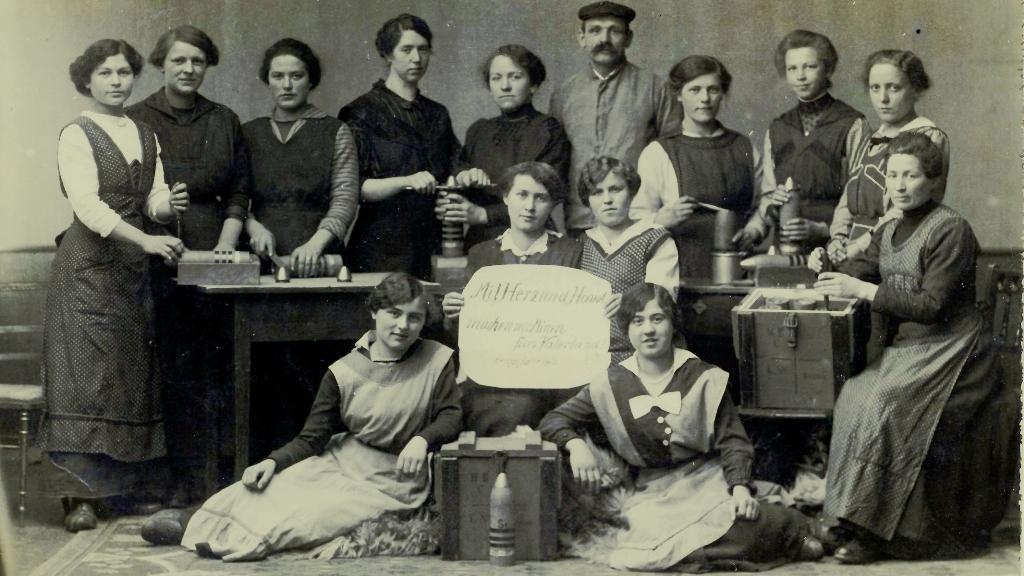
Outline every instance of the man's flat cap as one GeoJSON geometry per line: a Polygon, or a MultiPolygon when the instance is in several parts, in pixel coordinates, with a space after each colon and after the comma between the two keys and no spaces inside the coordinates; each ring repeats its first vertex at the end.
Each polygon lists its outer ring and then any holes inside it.
{"type": "Polygon", "coordinates": [[[635,11],[627,6],[605,0],[603,0],[586,5],[579,9],[578,16],[581,20],[585,21],[593,18],[606,17],[615,17],[620,18],[628,24],[635,19],[636,15],[635,11]]]}

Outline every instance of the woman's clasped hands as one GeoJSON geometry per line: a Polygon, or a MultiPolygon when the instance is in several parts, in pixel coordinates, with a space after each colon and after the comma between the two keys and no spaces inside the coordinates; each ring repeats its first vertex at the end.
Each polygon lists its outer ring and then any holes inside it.
{"type": "Polygon", "coordinates": [[[878,286],[839,272],[822,272],[825,254],[825,248],[816,248],[808,258],[808,267],[818,274],[818,278],[814,285],[814,289],[823,295],[839,297],[873,300],[878,286]]]}

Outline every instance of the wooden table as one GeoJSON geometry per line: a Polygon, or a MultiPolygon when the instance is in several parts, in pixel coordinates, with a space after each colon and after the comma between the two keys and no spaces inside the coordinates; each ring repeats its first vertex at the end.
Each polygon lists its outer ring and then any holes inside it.
{"type": "Polygon", "coordinates": [[[708,336],[732,338],[732,327],[731,310],[748,294],[754,289],[753,282],[738,284],[712,284],[710,279],[688,278],[681,281],[677,299],[682,317],[684,335],[708,336]]]}
{"type": "MultiPolygon", "coordinates": [[[[350,282],[342,283],[330,278],[293,279],[286,283],[277,283],[272,276],[261,276],[259,285],[200,285],[191,287],[198,298],[211,305],[207,309],[224,311],[223,323],[230,346],[232,365],[229,388],[233,390],[234,438],[234,479],[239,479],[249,461],[250,402],[252,347],[253,343],[330,340],[356,340],[373,326],[365,301],[370,292],[389,273],[356,273],[350,282]]],[[[204,478],[208,495],[216,490],[219,452],[218,429],[216,417],[205,422],[207,450],[204,478]]],[[[214,404],[215,386],[208,386],[208,408],[214,404]]],[[[427,292],[437,292],[438,285],[424,282],[427,292]]]]}

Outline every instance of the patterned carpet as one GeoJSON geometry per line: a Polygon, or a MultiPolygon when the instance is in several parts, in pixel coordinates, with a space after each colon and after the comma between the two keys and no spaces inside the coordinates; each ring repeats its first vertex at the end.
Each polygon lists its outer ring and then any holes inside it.
{"type": "MultiPolygon", "coordinates": [[[[302,553],[279,554],[261,562],[245,563],[229,563],[201,558],[179,547],[156,547],[143,542],[139,536],[140,517],[123,517],[103,524],[96,530],[80,533],[46,562],[32,572],[30,576],[136,576],[169,574],[181,576],[231,576],[296,575],[323,576],[341,574],[360,576],[392,576],[420,574],[447,574],[459,576],[474,576],[484,574],[582,576],[608,576],[624,574],[574,558],[547,563],[523,563],[510,568],[495,568],[484,562],[445,562],[436,556],[339,560],[326,561],[309,559],[302,553]]],[[[1020,573],[1020,549],[1009,534],[1005,534],[991,551],[983,557],[967,560],[940,562],[886,562],[864,567],[845,567],[828,560],[817,563],[793,564],[771,571],[771,575],[829,576],[852,575],[950,576],[971,575],[1001,576],[1020,573]]]]}

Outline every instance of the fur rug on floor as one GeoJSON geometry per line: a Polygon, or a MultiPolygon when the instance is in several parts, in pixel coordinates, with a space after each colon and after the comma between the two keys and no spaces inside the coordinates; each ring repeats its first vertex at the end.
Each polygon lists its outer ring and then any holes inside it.
{"type": "Polygon", "coordinates": [[[426,506],[410,513],[386,513],[377,518],[364,522],[348,533],[313,549],[309,556],[320,559],[343,558],[358,558],[376,556],[410,556],[438,553],[440,544],[440,524],[439,515],[426,506]]]}
{"type": "MultiPolygon", "coordinates": [[[[593,563],[607,565],[609,552],[615,547],[619,530],[628,528],[628,524],[621,514],[636,491],[626,462],[611,450],[598,445],[585,438],[602,471],[602,489],[594,495],[579,489],[571,480],[563,483],[563,505],[559,513],[559,538],[563,556],[583,558],[593,563]]],[[[772,482],[755,481],[759,501],[799,508],[807,513],[819,510],[823,501],[825,480],[809,467],[802,468],[797,471],[793,486],[788,490],[772,482]]]]}

